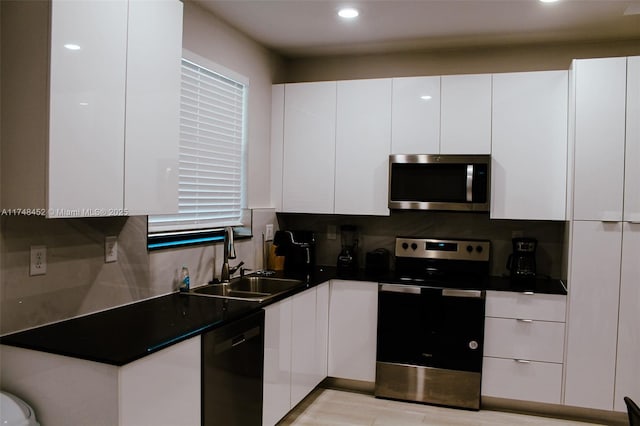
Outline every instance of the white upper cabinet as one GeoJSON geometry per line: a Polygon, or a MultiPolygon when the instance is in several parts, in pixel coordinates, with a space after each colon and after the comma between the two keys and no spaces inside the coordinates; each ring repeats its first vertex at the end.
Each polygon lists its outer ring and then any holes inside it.
{"type": "MultiPolygon", "coordinates": [[[[127,59],[127,1],[118,0],[107,2],[82,2],[52,1],[51,6],[50,108],[49,143],[48,208],[70,210],[81,208],[96,210],[103,209],[123,209],[126,63],[127,59]]],[[[62,212],[52,212],[50,216],[67,216],[62,212]]]]}
{"type": "Polygon", "coordinates": [[[413,77],[393,78],[392,121],[392,138],[391,153],[396,154],[438,154],[440,150],[440,76],[431,77],[413,77]]]}
{"type": "Polygon", "coordinates": [[[566,195],[568,108],[568,71],[543,71],[536,72],[493,74],[492,146],[491,150],[492,158],[491,219],[502,219],[565,220],[566,195]]]}
{"type": "Polygon", "coordinates": [[[574,60],[573,65],[575,93],[574,196],[573,219],[578,220],[593,220],[616,221],[622,220],[625,150],[625,120],[626,80],[627,62],[626,58],[603,58],[595,59],[574,60]]]}
{"type": "Polygon", "coordinates": [[[625,160],[624,201],[624,215],[623,219],[626,221],[640,223],[640,56],[627,58],[627,74],[626,137],[625,160]]]}
{"type": "Polygon", "coordinates": [[[19,2],[3,5],[3,75],[9,89],[2,92],[3,101],[16,107],[3,112],[3,173],[12,179],[3,179],[2,207],[18,209],[36,208],[52,217],[103,216],[129,214],[170,213],[177,210],[177,164],[182,16],[182,2],[147,2],[116,0],[104,2],[55,1],[49,2],[19,2]]]}
{"type": "Polygon", "coordinates": [[[125,157],[125,172],[124,205],[130,215],[170,213],[178,211],[178,176],[180,109],[182,38],[182,3],[178,1],[133,1],[129,3],[127,65],[125,157]]]}
{"type": "Polygon", "coordinates": [[[492,83],[491,74],[478,74],[476,75],[454,75],[441,77],[441,117],[440,154],[491,154],[491,113],[492,83]]]}
{"type": "Polygon", "coordinates": [[[391,79],[371,79],[367,80],[339,81],[337,88],[337,115],[335,173],[335,214],[388,215],[388,160],[390,152],[391,138],[391,79]]]}
{"type": "Polygon", "coordinates": [[[318,82],[290,84],[285,85],[285,102],[284,123],[282,211],[287,212],[314,213],[334,213],[335,142],[336,122],[336,82],[318,82]]]}

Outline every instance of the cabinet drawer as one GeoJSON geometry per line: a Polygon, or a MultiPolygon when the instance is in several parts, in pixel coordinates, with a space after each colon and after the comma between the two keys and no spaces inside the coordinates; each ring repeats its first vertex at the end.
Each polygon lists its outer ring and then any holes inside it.
{"type": "Polygon", "coordinates": [[[482,395],[486,396],[557,404],[561,402],[562,364],[538,362],[519,362],[512,359],[504,359],[484,357],[483,362],[482,389],[482,395]]]}
{"type": "Polygon", "coordinates": [[[484,356],[563,363],[563,353],[565,324],[557,322],[496,318],[485,318],[484,356]]]}
{"type": "Polygon", "coordinates": [[[486,298],[486,317],[518,318],[551,321],[565,322],[566,296],[564,295],[543,294],[537,293],[533,294],[513,292],[491,291],[487,291],[486,298]]]}

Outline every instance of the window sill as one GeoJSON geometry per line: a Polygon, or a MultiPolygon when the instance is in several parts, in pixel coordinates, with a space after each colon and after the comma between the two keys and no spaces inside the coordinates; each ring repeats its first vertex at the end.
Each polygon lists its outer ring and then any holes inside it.
{"type": "MultiPolygon", "coordinates": [[[[180,248],[200,246],[215,244],[224,240],[224,228],[215,229],[184,233],[175,232],[170,235],[168,233],[152,234],[148,235],[147,244],[148,251],[155,251],[159,250],[180,248]]],[[[252,238],[251,229],[247,227],[234,227],[234,241],[248,240],[252,238]]]]}

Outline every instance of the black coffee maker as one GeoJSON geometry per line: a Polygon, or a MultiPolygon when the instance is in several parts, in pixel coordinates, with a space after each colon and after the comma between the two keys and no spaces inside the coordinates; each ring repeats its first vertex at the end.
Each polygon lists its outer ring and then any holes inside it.
{"type": "Polygon", "coordinates": [[[536,278],[536,257],[537,239],[523,237],[521,238],[512,238],[513,249],[513,253],[509,255],[506,267],[510,271],[511,280],[524,280],[536,278]]]}
{"type": "Polygon", "coordinates": [[[281,231],[277,231],[274,236],[274,244],[276,247],[276,255],[280,256],[284,256],[284,268],[285,272],[298,273],[312,273],[315,266],[315,258],[316,242],[314,233],[311,231],[304,231],[298,230],[294,231],[285,230],[281,231]]]}

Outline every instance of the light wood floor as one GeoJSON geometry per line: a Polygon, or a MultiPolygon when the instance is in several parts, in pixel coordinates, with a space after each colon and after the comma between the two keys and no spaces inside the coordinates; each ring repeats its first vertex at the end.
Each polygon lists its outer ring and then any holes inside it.
{"type": "Polygon", "coordinates": [[[366,394],[318,388],[303,401],[286,417],[277,426],[361,425],[390,426],[423,426],[427,425],[448,426],[569,426],[593,425],[593,423],[587,423],[486,410],[474,411],[460,410],[406,402],[378,399],[366,394]]]}

